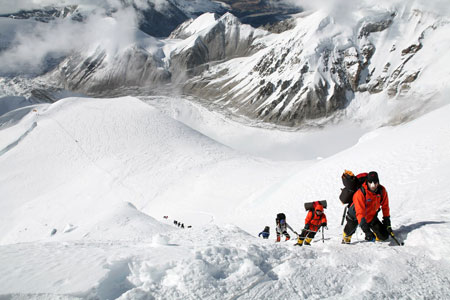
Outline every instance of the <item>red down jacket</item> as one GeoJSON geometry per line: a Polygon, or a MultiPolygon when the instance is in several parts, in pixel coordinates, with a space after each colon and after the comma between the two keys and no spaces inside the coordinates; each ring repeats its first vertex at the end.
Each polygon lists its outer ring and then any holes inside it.
{"type": "Polygon", "coordinates": [[[323,212],[323,206],[319,204],[320,205],[316,205],[314,213],[313,211],[309,211],[305,219],[305,225],[309,223],[309,230],[316,232],[319,228],[322,223],[327,223],[326,215],[323,212]],[[322,211],[322,215],[317,214],[318,210],[322,211]]]}
{"type": "Polygon", "coordinates": [[[353,196],[353,202],[355,206],[356,216],[359,224],[362,218],[366,219],[367,223],[370,223],[376,215],[379,208],[381,207],[384,217],[390,217],[389,202],[387,193],[385,188],[380,184],[378,188],[379,193],[371,192],[369,189],[366,182],[361,186],[365,191],[365,197],[360,188],[353,196]]]}

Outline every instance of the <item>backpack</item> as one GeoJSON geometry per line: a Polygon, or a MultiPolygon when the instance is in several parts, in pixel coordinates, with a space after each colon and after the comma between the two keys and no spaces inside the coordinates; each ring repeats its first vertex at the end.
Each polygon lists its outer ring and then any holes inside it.
{"type": "Polygon", "coordinates": [[[320,201],[308,202],[304,203],[305,210],[310,210],[314,211],[316,206],[319,204],[323,206],[324,209],[328,208],[327,207],[327,201],[325,200],[318,200],[320,201]]]}
{"type": "Polygon", "coordinates": [[[361,173],[356,176],[350,171],[346,170],[345,170],[341,177],[344,187],[341,191],[339,198],[343,205],[344,204],[348,204],[350,205],[353,201],[353,196],[356,191],[361,188],[362,185],[365,181],[367,177],[368,173],[361,173]]]}
{"type": "Polygon", "coordinates": [[[312,218],[316,217],[315,216],[315,209],[318,204],[322,205],[323,209],[326,209],[327,207],[327,201],[325,200],[320,200],[318,201],[310,202],[306,202],[304,205],[306,211],[308,211],[308,210],[312,212],[312,218]]]}

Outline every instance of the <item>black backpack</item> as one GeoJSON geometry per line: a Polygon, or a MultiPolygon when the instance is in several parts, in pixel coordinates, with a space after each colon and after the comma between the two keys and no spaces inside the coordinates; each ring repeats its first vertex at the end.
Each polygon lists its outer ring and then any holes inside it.
{"type": "Polygon", "coordinates": [[[360,188],[365,181],[367,177],[367,173],[361,173],[356,176],[350,171],[346,170],[345,171],[341,176],[344,187],[345,188],[341,189],[341,193],[339,197],[340,201],[344,204],[351,204],[353,201],[353,196],[356,191],[360,188]]]}
{"type": "Polygon", "coordinates": [[[314,211],[317,204],[318,204],[322,205],[325,210],[327,207],[327,201],[325,200],[320,200],[318,201],[308,202],[304,203],[305,210],[310,210],[314,211]]]}

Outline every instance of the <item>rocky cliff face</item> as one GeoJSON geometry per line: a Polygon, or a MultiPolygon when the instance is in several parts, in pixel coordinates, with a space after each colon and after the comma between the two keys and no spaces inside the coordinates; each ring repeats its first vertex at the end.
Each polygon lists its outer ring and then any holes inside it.
{"type": "Polygon", "coordinates": [[[55,82],[67,89],[87,93],[92,95],[126,87],[137,87],[156,88],[161,85],[170,84],[184,85],[184,81],[188,78],[202,74],[209,68],[209,64],[235,57],[245,56],[254,52],[258,47],[253,43],[255,38],[268,33],[254,29],[250,26],[241,24],[236,17],[228,13],[220,17],[213,14],[207,14],[203,16],[203,20],[189,21],[172,34],[172,38],[185,37],[191,30],[195,31],[187,39],[170,41],[173,45],[169,47],[163,42],[149,37],[139,45],[133,45],[118,53],[113,56],[107,54],[100,45],[90,55],[82,54],[72,55],[67,58],[54,70],[44,76],[49,81],[55,82]],[[204,28],[196,33],[194,28],[201,28],[204,19],[210,20],[204,28]]]}
{"type": "MultiPolygon", "coordinates": [[[[211,68],[200,75],[190,79],[184,87],[184,92],[221,103],[235,113],[272,123],[290,126],[299,126],[307,120],[322,118],[332,118],[336,112],[347,107],[356,95],[384,93],[388,99],[400,98],[407,95],[420,77],[421,73],[430,63],[428,54],[420,54],[426,46],[430,52],[437,47],[436,38],[448,29],[448,23],[435,20],[435,16],[419,11],[410,11],[399,15],[395,12],[387,12],[363,16],[350,31],[341,27],[331,18],[318,12],[311,15],[297,17],[295,27],[277,35],[274,42],[255,41],[267,46],[245,60],[235,59],[211,68]],[[415,28],[406,32],[405,28],[415,28]]],[[[447,55],[442,50],[439,55],[447,55]]]]}

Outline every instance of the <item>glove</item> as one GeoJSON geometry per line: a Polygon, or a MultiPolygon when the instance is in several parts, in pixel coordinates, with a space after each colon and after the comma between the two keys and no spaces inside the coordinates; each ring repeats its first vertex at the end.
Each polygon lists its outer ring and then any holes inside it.
{"type": "Polygon", "coordinates": [[[375,237],[373,233],[369,230],[370,231],[366,233],[365,238],[366,241],[374,241],[375,239],[375,237]]]}
{"type": "Polygon", "coordinates": [[[320,225],[323,227],[327,227],[327,223],[325,222],[320,225]]]}
{"type": "Polygon", "coordinates": [[[393,236],[393,234],[394,236],[393,231],[391,226],[387,226],[389,227],[386,227],[388,233],[393,236]]]}
{"type": "Polygon", "coordinates": [[[387,217],[383,217],[383,222],[382,222],[385,227],[386,227],[387,231],[391,236],[393,233],[391,225],[390,217],[389,216],[387,217]]]}
{"type": "Polygon", "coordinates": [[[365,218],[362,218],[360,224],[359,224],[362,230],[366,235],[366,237],[368,233],[371,233],[369,224],[367,223],[365,218]]]}

